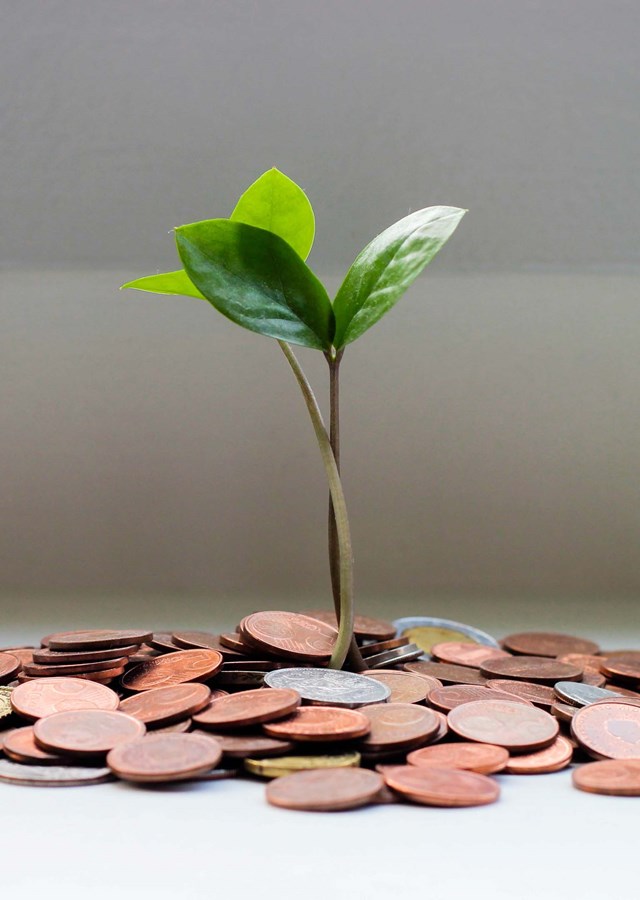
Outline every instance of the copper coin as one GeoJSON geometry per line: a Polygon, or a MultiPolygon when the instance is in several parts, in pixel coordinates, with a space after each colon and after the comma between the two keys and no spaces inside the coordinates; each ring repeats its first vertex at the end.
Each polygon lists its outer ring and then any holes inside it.
{"type": "Polygon", "coordinates": [[[125,670],[124,665],[116,668],[94,672],[77,673],[74,677],[102,684],[108,684],[115,678],[123,674],[125,670]]]}
{"type": "Polygon", "coordinates": [[[610,678],[617,679],[622,679],[623,681],[640,682],[640,662],[630,657],[624,656],[620,656],[615,658],[608,658],[603,661],[601,665],[601,670],[603,674],[610,678]]]}
{"type": "Polygon", "coordinates": [[[168,632],[154,632],[152,637],[145,646],[162,653],[170,652],[174,652],[182,648],[173,642],[172,633],[168,632]]]}
{"type": "Polygon", "coordinates": [[[496,745],[462,742],[456,742],[429,746],[415,750],[408,754],[406,763],[420,767],[432,766],[473,771],[479,774],[492,774],[503,770],[509,761],[509,752],[504,748],[496,745]]]}
{"type": "Polygon", "coordinates": [[[577,666],[565,663],[561,663],[557,660],[543,657],[519,655],[515,657],[497,658],[489,659],[482,663],[480,670],[482,674],[489,678],[508,678],[527,681],[538,682],[545,684],[553,684],[558,681],[579,681],[582,675],[582,669],[577,666]]]}
{"type": "Polygon", "coordinates": [[[132,716],[143,722],[150,728],[169,725],[189,717],[203,709],[211,700],[211,689],[205,685],[197,682],[191,682],[170,686],[157,688],[141,692],[125,699],[120,702],[119,710],[132,716]]]}
{"type": "Polygon", "coordinates": [[[108,687],[88,682],[77,678],[63,677],[54,677],[50,678],[42,678],[17,686],[11,694],[12,707],[17,714],[32,721],[62,711],[87,709],[116,710],[119,704],[118,695],[108,687]]]}
{"type": "Polygon", "coordinates": [[[4,685],[13,680],[15,676],[21,668],[21,662],[16,656],[2,651],[0,654],[0,685],[4,685]]]}
{"type": "Polygon", "coordinates": [[[47,646],[53,650],[76,650],[109,649],[147,642],[152,636],[152,632],[140,631],[89,630],[85,631],[63,632],[50,635],[46,638],[47,646]]]}
{"type": "Polygon", "coordinates": [[[393,670],[378,669],[376,670],[364,670],[361,674],[371,678],[383,684],[390,689],[391,693],[387,702],[416,703],[423,703],[432,687],[442,686],[436,679],[424,677],[401,671],[393,670]]]}
{"type": "Polygon", "coordinates": [[[285,719],[264,724],[263,729],[269,736],[297,741],[326,742],[355,739],[368,733],[370,729],[370,721],[362,712],[339,707],[328,707],[310,706],[298,708],[295,713],[285,719]]]}
{"type": "Polygon", "coordinates": [[[137,740],[122,744],[110,751],[107,757],[107,765],[121,779],[137,782],[164,782],[188,779],[205,774],[216,767],[222,755],[222,751],[218,742],[211,737],[199,734],[154,733],[137,740]]]}
{"type": "Polygon", "coordinates": [[[490,804],[498,799],[500,791],[497,783],[485,775],[463,770],[434,766],[420,767],[409,765],[388,768],[384,774],[384,779],[390,788],[416,803],[447,807],[461,807],[490,804]]]}
{"type": "Polygon", "coordinates": [[[166,733],[185,733],[191,731],[192,727],[192,722],[191,718],[187,718],[166,726],[158,727],[153,726],[153,734],[166,733]]]}
{"type": "Polygon", "coordinates": [[[54,754],[41,749],[35,742],[32,725],[15,729],[4,736],[2,749],[9,758],[17,762],[25,764],[56,765],[62,765],[71,761],[58,754],[54,754]]]}
{"type": "Polygon", "coordinates": [[[569,723],[579,708],[558,700],[551,706],[551,713],[560,721],[569,723]]]}
{"type": "Polygon", "coordinates": [[[34,726],[34,737],[37,744],[47,751],[69,756],[89,756],[104,755],[118,744],[142,737],[146,731],[145,725],[137,719],[120,712],[90,709],[61,712],[39,719],[34,726]]]}
{"type": "Polygon", "coordinates": [[[437,661],[450,664],[466,666],[472,668],[479,668],[484,660],[496,657],[507,657],[511,655],[505,651],[488,646],[470,642],[448,642],[437,643],[431,649],[431,654],[437,661]]]}
{"type": "Polygon", "coordinates": [[[293,742],[270,737],[261,733],[239,734],[215,733],[206,732],[207,736],[213,736],[218,741],[225,757],[240,759],[256,756],[261,757],[275,757],[285,755],[296,748],[293,742]]]}
{"type": "Polygon", "coordinates": [[[592,671],[599,673],[601,664],[603,660],[602,657],[594,654],[574,653],[568,653],[558,657],[559,661],[575,665],[583,669],[583,672],[592,671]]]}
{"type": "Polygon", "coordinates": [[[581,682],[591,686],[604,687],[606,682],[605,676],[591,670],[583,672],[581,682]]]}
{"type": "Polygon", "coordinates": [[[386,703],[364,708],[363,712],[370,722],[370,730],[359,746],[363,752],[383,752],[404,749],[411,749],[426,743],[437,734],[440,724],[433,711],[424,706],[402,703],[386,703]]]}
{"type": "Polygon", "coordinates": [[[172,639],[173,643],[184,649],[211,649],[220,651],[220,643],[219,636],[208,632],[198,631],[181,631],[172,633],[172,639]]]}
{"type": "Polygon", "coordinates": [[[439,727],[438,731],[431,740],[432,744],[442,740],[447,736],[449,729],[447,715],[439,711],[433,710],[438,719],[439,727]]]}
{"type": "Polygon", "coordinates": [[[504,638],[502,643],[505,648],[513,653],[529,656],[552,657],[564,656],[570,653],[592,655],[598,652],[599,648],[595,642],[559,633],[533,632],[526,632],[510,635],[504,638]]]}
{"type": "Polygon", "coordinates": [[[140,664],[129,670],[122,679],[122,684],[126,689],[134,691],[142,691],[194,681],[203,681],[215,675],[222,666],[223,658],[222,654],[217,651],[209,650],[185,650],[166,654],[140,664]]]}
{"type": "Polygon", "coordinates": [[[572,777],[575,788],[592,793],[620,796],[640,796],[640,760],[629,759],[627,760],[609,760],[585,764],[574,770],[572,777]]]}
{"type": "Polygon", "coordinates": [[[487,679],[476,670],[467,666],[461,666],[421,660],[414,662],[407,663],[403,666],[405,670],[414,674],[431,676],[436,678],[443,683],[460,684],[469,684],[484,685],[487,679]]]}
{"type": "Polygon", "coordinates": [[[459,736],[468,740],[495,744],[514,751],[537,750],[550,745],[558,735],[559,727],[557,720],[548,713],[535,707],[501,700],[484,700],[467,703],[457,707],[448,714],[449,727],[459,736]]]}
{"type": "Polygon", "coordinates": [[[74,663],[60,663],[44,665],[35,663],[24,665],[24,671],[26,675],[37,676],[72,675],[103,672],[116,668],[123,669],[128,661],[127,657],[119,658],[105,661],[74,663]]]}
{"type": "Polygon", "coordinates": [[[281,611],[266,611],[252,614],[243,619],[240,625],[240,633],[245,642],[278,656],[305,661],[329,661],[337,635],[336,629],[316,619],[298,614],[281,611]]]}
{"type": "Polygon", "coordinates": [[[34,650],[32,662],[42,665],[48,665],[82,663],[97,663],[116,660],[129,659],[138,649],[137,644],[104,650],[74,651],[57,651],[44,648],[34,650]]]}
{"type": "Polygon", "coordinates": [[[574,716],[571,723],[572,734],[587,751],[597,757],[615,759],[640,758],[640,707],[623,702],[602,701],[582,708],[574,716]]]}
{"type": "Polygon", "coordinates": [[[215,700],[204,710],[193,717],[194,723],[200,727],[217,729],[248,726],[271,721],[289,715],[300,705],[301,697],[295,690],[274,688],[267,690],[260,689],[228,695],[215,700]]]}
{"type": "Polygon", "coordinates": [[[221,645],[220,652],[232,651],[242,656],[254,656],[255,652],[254,648],[244,642],[238,632],[223,634],[219,635],[219,640],[221,645]]]}
{"type": "Polygon", "coordinates": [[[287,809],[315,811],[336,811],[357,808],[374,801],[384,785],[382,775],[362,768],[349,767],[347,768],[331,768],[300,771],[274,779],[266,786],[266,798],[270,804],[287,809]]]}
{"type": "Polygon", "coordinates": [[[481,700],[498,699],[525,704],[531,706],[530,701],[504,691],[500,691],[477,685],[451,685],[435,689],[428,694],[428,703],[442,712],[448,712],[456,707],[465,703],[481,700]]]}
{"type": "Polygon", "coordinates": [[[369,656],[378,654],[393,649],[397,649],[410,643],[408,638],[403,637],[363,644],[360,648],[361,655],[365,659],[369,656]]]}
{"type": "Polygon", "coordinates": [[[486,687],[495,690],[512,694],[528,701],[541,708],[550,709],[557,698],[554,689],[551,687],[531,682],[510,680],[511,679],[491,679],[486,682],[486,687]]]}
{"type": "Polygon", "coordinates": [[[559,735],[549,747],[532,753],[515,755],[510,758],[505,771],[510,774],[544,774],[558,771],[565,768],[570,764],[573,754],[573,745],[566,737],[559,735]]]}
{"type": "Polygon", "coordinates": [[[30,663],[34,661],[34,653],[36,648],[26,647],[22,648],[6,648],[2,650],[2,653],[7,653],[15,657],[23,665],[26,663],[30,663]]]}
{"type": "Polygon", "coordinates": [[[625,687],[618,684],[612,683],[606,683],[604,687],[619,694],[624,697],[632,699],[640,699],[640,695],[637,691],[633,691],[625,687]]]}
{"type": "MultiPolygon", "coordinates": [[[[364,640],[389,641],[395,639],[396,631],[395,626],[388,621],[356,614],[354,618],[353,632],[357,639],[364,640]]],[[[316,619],[337,629],[337,620],[334,612],[330,610],[305,611],[305,615],[316,619]]]]}

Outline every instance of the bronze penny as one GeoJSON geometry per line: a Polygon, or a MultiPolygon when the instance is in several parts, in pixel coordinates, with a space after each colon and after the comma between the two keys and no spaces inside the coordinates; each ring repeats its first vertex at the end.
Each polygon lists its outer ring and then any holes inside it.
{"type": "Polygon", "coordinates": [[[123,670],[128,661],[127,657],[120,658],[104,661],[76,663],[57,663],[53,665],[49,664],[45,665],[35,663],[24,665],[24,671],[26,675],[37,676],[73,675],[105,672],[114,669],[118,669],[123,670]]]}
{"type": "Polygon", "coordinates": [[[32,725],[15,729],[4,736],[2,748],[4,752],[10,759],[23,764],[56,765],[73,764],[70,758],[66,758],[58,754],[54,754],[41,749],[35,742],[32,725]]]}
{"type": "Polygon", "coordinates": [[[47,641],[46,646],[53,650],[76,650],[109,649],[144,643],[152,638],[152,632],[141,631],[89,630],[85,631],[63,632],[50,635],[42,639],[47,641]]]}
{"type": "Polygon", "coordinates": [[[120,660],[124,658],[129,659],[138,649],[137,644],[104,650],[74,651],[56,651],[44,648],[34,650],[31,662],[49,666],[60,664],[96,663],[120,660]]]}
{"type": "Polygon", "coordinates": [[[220,650],[223,654],[231,653],[235,653],[239,656],[246,656],[251,657],[255,656],[255,652],[254,648],[244,642],[238,632],[223,634],[219,635],[219,641],[221,645],[220,650]]]}
{"type": "Polygon", "coordinates": [[[34,653],[37,648],[27,647],[23,648],[7,648],[0,651],[3,653],[7,653],[15,657],[23,665],[26,663],[32,663],[34,660],[34,653]]]}
{"type": "Polygon", "coordinates": [[[410,643],[407,637],[400,637],[387,640],[374,642],[363,644],[360,648],[361,655],[365,659],[369,656],[376,655],[393,649],[397,649],[401,647],[406,646],[410,643]]]}
{"type": "Polygon", "coordinates": [[[566,737],[559,735],[549,747],[532,753],[515,755],[510,758],[506,768],[507,774],[544,774],[558,771],[565,768],[570,764],[573,754],[573,745],[566,737]]]}
{"type": "Polygon", "coordinates": [[[426,743],[439,732],[440,723],[434,712],[426,707],[414,704],[398,703],[385,703],[363,708],[362,712],[370,722],[370,730],[366,737],[359,743],[359,749],[366,753],[386,752],[413,748],[426,743]]]}
{"type": "Polygon", "coordinates": [[[221,652],[219,636],[208,632],[198,631],[179,631],[172,634],[172,642],[182,649],[212,649],[221,652]]]}
{"type": "Polygon", "coordinates": [[[494,802],[498,799],[500,791],[497,783],[485,775],[459,769],[432,766],[422,767],[407,765],[386,768],[384,778],[389,787],[408,799],[420,804],[448,807],[460,807],[482,805],[494,802]]]}
{"type": "Polygon", "coordinates": [[[173,640],[172,633],[168,632],[154,632],[152,637],[146,646],[161,653],[172,652],[181,649],[185,649],[177,645],[173,640]]]}
{"type": "Polygon", "coordinates": [[[572,777],[575,788],[592,793],[620,796],[640,796],[640,760],[632,759],[625,760],[609,760],[585,764],[574,770],[572,777]]]}
{"type": "Polygon", "coordinates": [[[336,811],[357,808],[373,802],[384,785],[382,775],[362,768],[349,767],[347,768],[330,768],[301,771],[279,777],[270,782],[266,788],[266,799],[272,805],[288,809],[314,811],[336,811]]]}
{"type": "Polygon", "coordinates": [[[300,704],[301,698],[297,691],[289,689],[275,689],[260,689],[228,695],[215,700],[205,709],[193,718],[194,723],[200,727],[218,729],[249,726],[274,720],[291,714],[300,704]]]}
{"type": "Polygon", "coordinates": [[[129,670],[122,679],[122,686],[131,691],[141,691],[195,681],[203,681],[215,675],[222,666],[223,658],[220,652],[212,650],[184,650],[166,654],[138,665],[129,670]]]}
{"type": "Polygon", "coordinates": [[[20,670],[22,665],[19,659],[15,656],[6,652],[2,652],[0,655],[0,685],[4,685],[13,680],[15,676],[20,670]]]}
{"type": "MultiPolygon", "coordinates": [[[[353,633],[358,640],[373,640],[381,642],[395,641],[396,630],[394,625],[388,621],[356,614],[354,620],[353,633]]],[[[337,620],[334,612],[330,610],[305,611],[304,615],[314,618],[337,629],[337,620]]],[[[393,649],[391,646],[384,649],[393,649]]]]}
{"type": "Polygon", "coordinates": [[[601,701],[582,708],[574,716],[571,723],[571,732],[583,748],[593,755],[602,758],[617,759],[640,758],[640,705],[633,705],[622,701],[601,701]]]}
{"type": "Polygon", "coordinates": [[[614,658],[608,658],[604,659],[601,665],[601,670],[603,674],[610,678],[639,683],[640,681],[640,662],[629,656],[619,656],[614,658]]]}
{"type": "Polygon", "coordinates": [[[531,682],[510,680],[511,679],[491,679],[486,682],[486,687],[495,690],[509,693],[513,695],[529,701],[540,708],[549,709],[557,699],[554,689],[551,687],[531,682]]]}
{"type": "Polygon", "coordinates": [[[590,670],[583,672],[581,682],[588,685],[598,687],[604,687],[606,680],[605,676],[590,670]]]}
{"type": "Polygon", "coordinates": [[[438,731],[431,740],[431,743],[435,743],[441,741],[447,736],[449,729],[447,715],[439,711],[433,710],[438,719],[439,727],[438,731]]]}
{"type": "Polygon", "coordinates": [[[435,689],[428,694],[428,704],[441,711],[448,712],[458,706],[473,701],[498,699],[525,704],[531,706],[530,701],[505,691],[500,691],[482,686],[472,685],[451,685],[435,689]]]}
{"type": "Polygon", "coordinates": [[[421,660],[404,664],[404,670],[414,674],[434,677],[443,683],[485,685],[486,679],[476,669],[468,667],[421,660]]]}
{"type": "Polygon", "coordinates": [[[296,748],[293,742],[270,737],[259,732],[238,734],[216,733],[206,732],[207,736],[215,737],[221,747],[225,757],[240,759],[257,756],[262,757],[275,757],[285,755],[296,748]]]}
{"type": "Polygon", "coordinates": [[[482,674],[488,678],[508,678],[518,680],[537,682],[545,684],[553,684],[558,681],[578,681],[582,676],[582,669],[577,666],[542,657],[521,655],[514,657],[496,658],[485,660],[482,664],[480,670],[482,674]]]}
{"type": "Polygon", "coordinates": [[[119,666],[121,667],[105,670],[101,670],[97,672],[81,673],[77,673],[74,677],[102,684],[108,684],[115,678],[123,674],[125,670],[125,666],[119,666]]]}
{"type": "Polygon", "coordinates": [[[158,727],[152,726],[153,734],[166,733],[184,733],[189,732],[192,728],[192,721],[190,717],[186,719],[183,719],[175,723],[169,725],[158,727]]]}
{"type": "Polygon", "coordinates": [[[119,704],[118,694],[104,685],[94,684],[77,678],[65,677],[39,678],[16,687],[11,694],[11,704],[17,714],[31,721],[62,711],[87,709],[116,710],[119,704]]]}
{"type": "Polygon", "coordinates": [[[337,630],[331,626],[311,617],[282,611],[266,611],[252,614],[243,619],[240,625],[240,632],[243,640],[249,644],[278,656],[303,661],[325,662],[329,661],[337,635],[337,630]]]}
{"type": "Polygon", "coordinates": [[[428,746],[413,751],[407,755],[407,764],[420,767],[433,766],[444,768],[461,769],[475,772],[479,774],[492,774],[503,770],[509,761],[509,753],[505,748],[494,745],[462,742],[457,742],[428,746]]]}
{"type": "Polygon", "coordinates": [[[113,773],[122,779],[135,782],[166,782],[189,779],[206,774],[219,763],[222,753],[219,743],[211,737],[194,733],[183,734],[167,733],[153,733],[140,739],[119,745],[107,754],[107,764],[113,773]]]}
{"type": "Polygon", "coordinates": [[[558,720],[569,723],[579,708],[558,700],[551,706],[551,712],[558,720]]]}
{"type": "Polygon", "coordinates": [[[464,704],[453,709],[448,715],[449,726],[457,735],[468,740],[495,744],[513,751],[538,750],[550,745],[558,735],[559,727],[557,720],[548,713],[536,707],[500,700],[483,700],[464,704]]]}
{"type": "Polygon", "coordinates": [[[624,697],[637,700],[640,699],[640,695],[637,691],[633,691],[627,688],[614,683],[605,683],[604,688],[614,691],[624,697]]]}
{"type": "Polygon", "coordinates": [[[363,712],[339,707],[328,707],[310,706],[299,708],[291,715],[285,719],[264,724],[263,729],[269,736],[304,742],[328,742],[355,739],[368,733],[370,729],[370,722],[363,712]]]}
{"type": "Polygon", "coordinates": [[[118,744],[142,737],[146,731],[145,725],[137,719],[120,712],[90,709],[61,712],[39,719],[32,728],[37,745],[50,752],[68,756],[102,756],[118,744]]]}
{"type": "Polygon", "coordinates": [[[501,643],[510,652],[526,656],[553,657],[564,656],[571,653],[592,655],[598,652],[599,646],[593,641],[558,633],[534,632],[526,632],[506,636],[501,643]]]}
{"type": "Polygon", "coordinates": [[[185,719],[200,711],[211,701],[211,689],[203,684],[196,682],[191,682],[165,687],[157,688],[141,692],[125,699],[120,702],[119,710],[138,719],[143,722],[150,728],[170,725],[185,719]]]}
{"type": "Polygon", "coordinates": [[[471,668],[479,668],[484,660],[496,657],[507,657],[511,655],[503,650],[488,646],[470,642],[448,642],[437,643],[431,649],[431,654],[437,661],[450,664],[467,666],[471,668]]]}
{"type": "Polygon", "coordinates": [[[394,670],[376,669],[378,670],[364,670],[361,674],[374,679],[388,687],[391,692],[387,702],[416,703],[423,703],[431,689],[442,684],[435,679],[416,675],[406,672],[394,670]]]}

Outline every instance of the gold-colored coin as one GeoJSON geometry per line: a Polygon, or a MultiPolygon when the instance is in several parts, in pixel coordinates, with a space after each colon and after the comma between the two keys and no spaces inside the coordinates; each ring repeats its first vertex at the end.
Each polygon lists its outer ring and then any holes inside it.
{"type": "Polygon", "coordinates": [[[426,653],[430,653],[432,647],[441,642],[445,642],[460,641],[477,643],[469,634],[450,629],[431,626],[417,626],[403,630],[402,635],[409,638],[410,641],[416,644],[426,653]]]}
{"type": "Polygon", "coordinates": [[[5,717],[11,715],[12,711],[11,701],[10,699],[13,688],[2,686],[0,688],[0,719],[5,717]]]}
{"type": "Polygon", "coordinates": [[[254,759],[248,758],[244,760],[244,767],[252,774],[267,778],[274,778],[300,771],[307,770],[333,768],[358,767],[361,761],[360,753],[353,752],[336,755],[292,756],[264,759],[254,759]]]}

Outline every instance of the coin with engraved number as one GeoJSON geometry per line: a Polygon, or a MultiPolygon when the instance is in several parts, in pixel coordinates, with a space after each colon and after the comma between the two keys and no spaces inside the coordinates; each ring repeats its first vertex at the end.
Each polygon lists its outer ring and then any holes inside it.
{"type": "Polygon", "coordinates": [[[403,617],[393,622],[398,637],[405,636],[422,648],[425,653],[430,653],[433,646],[438,643],[449,641],[470,641],[500,649],[498,643],[495,638],[483,631],[471,626],[451,620],[434,617],[403,617]]]}
{"type": "Polygon", "coordinates": [[[370,732],[359,742],[359,749],[367,753],[372,753],[411,749],[426,743],[437,734],[440,724],[435,712],[421,705],[401,703],[388,703],[364,708],[363,712],[370,722],[370,732]]]}
{"type": "Polygon", "coordinates": [[[486,679],[477,669],[456,665],[452,665],[424,660],[420,660],[415,662],[406,663],[403,668],[409,672],[416,674],[434,677],[443,683],[485,685],[486,679]]]}
{"type": "Polygon", "coordinates": [[[506,657],[511,655],[507,652],[499,649],[471,642],[449,642],[438,643],[432,647],[431,653],[435,660],[440,662],[478,668],[484,660],[497,657],[506,657]]]}
{"type": "Polygon", "coordinates": [[[515,755],[510,758],[505,771],[509,774],[544,774],[558,771],[567,767],[572,760],[573,752],[573,745],[566,737],[559,735],[549,747],[532,753],[515,755]]]}
{"type": "Polygon", "coordinates": [[[411,801],[421,804],[448,807],[462,807],[488,804],[496,801],[501,793],[498,784],[487,776],[459,769],[432,766],[424,767],[408,765],[385,768],[384,779],[389,787],[411,801]]]}
{"type": "Polygon", "coordinates": [[[141,692],[120,701],[119,711],[126,713],[145,723],[150,728],[169,725],[189,717],[194,714],[201,711],[211,700],[211,691],[209,687],[196,681],[182,684],[157,688],[141,692]]]}
{"type": "MultiPolygon", "coordinates": [[[[361,711],[339,707],[317,706],[299,707],[295,713],[285,719],[263,724],[264,732],[273,737],[305,742],[329,742],[354,739],[366,735],[370,729],[370,721],[361,711]]],[[[374,709],[377,707],[368,707],[365,709],[374,709]]]]}
{"type": "Polygon", "coordinates": [[[244,727],[279,719],[290,714],[300,705],[301,697],[297,691],[289,689],[258,689],[224,696],[212,701],[208,707],[192,717],[194,723],[201,728],[223,729],[244,727]]]}
{"type": "Polygon", "coordinates": [[[5,754],[13,761],[31,765],[56,765],[75,764],[70,758],[66,759],[59,754],[50,753],[40,748],[35,742],[32,725],[15,729],[4,736],[2,747],[5,754]]]}
{"type": "Polygon", "coordinates": [[[275,778],[290,774],[294,772],[318,769],[356,767],[360,767],[361,755],[355,752],[341,754],[306,756],[284,756],[273,759],[261,759],[245,758],[243,767],[252,774],[267,778],[275,778]]]}
{"type": "Polygon", "coordinates": [[[559,698],[577,706],[585,706],[600,700],[608,700],[622,695],[612,691],[588,685],[578,682],[571,682],[559,681],[554,686],[554,690],[559,698]]]}
{"type": "Polygon", "coordinates": [[[12,692],[11,701],[14,711],[24,718],[32,721],[62,711],[89,709],[116,710],[119,704],[119,697],[113,690],[103,685],[72,677],[42,678],[19,685],[12,692]]]}
{"type": "Polygon", "coordinates": [[[93,709],[61,712],[39,719],[32,728],[36,744],[49,752],[69,756],[97,756],[104,755],[116,745],[142,737],[146,731],[144,723],[122,712],[97,710],[93,709]]]}
{"type": "Polygon", "coordinates": [[[282,611],[266,611],[252,614],[243,619],[239,627],[242,640],[255,647],[266,651],[276,656],[310,662],[329,661],[337,636],[337,629],[309,616],[282,611]]]}
{"type": "Polygon", "coordinates": [[[145,643],[152,638],[152,633],[147,631],[88,630],[84,631],[63,632],[50,635],[42,639],[43,646],[47,646],[53,650],[76,650],[107,649],[145,643]]]}
{"type": "Polygon", "coordinates": [[[624,760],[608,760],[585,764],[574,770],[572,777],[575,788],[592,793],[619,796],[640,796],[640,760],[632,759],[624,760]]]}
{"type": "Polygon", "coordinates": [[[451,685],[435,689],[428,694],[428,704],[441,711],[448,712],[458,706],[470,702],[480,700],[492,700],[497,699],[531,705],[530,701],[504,691],[492,690],[484,686],[470,685],[451,685]]]}
{"type": "Polygon", "coordinates": [[[402,671],[381,669],[367,670],[359,674],[380,682],[390,690],[389,702],[414,703],[424,703],[430,690],[443,685],[437,679],[426,676],[421,676],[402,671]]]}
{"type": "Polygon", "coordinates": [[[27,765],[7,760],[0,759],[0,781],[21,785],[47,787],[63,787],[99,784],[113,779],[113,773],[107,768],[103,768],[72,766],[55,766],[27,765]]]}
{"type": "Polygon", "coordinates": [[[510,652],[527,656],[552,657],[559,657],[570,653],[592,655],[598,652],[599,647],[595,642],[588,640],[559,633],[533,632],[526,632],[509,635],[503,639],[502,644],[510,652]]]}
{"type": "MultiPolygon", "coordinates": [[[[369,640],[384,641],[394,639],[396,632],[395,626],[391,622],[357,614],[354,616],[353,631],[355,637],[359,640],[369,640]]],[[[334,612],[330,610],[313,610],[304,612],[304,614],[332,626],[337,629],[337,620],[334,612]]]]}
{"type": "Polygon", "coordinates": [[[550,745],[558,735],[559,727],[557,720],[547,712],[536,707],[500,700],[482,700],[464,704],[453,709],[448,715],[449,727],[459,736],[468,740],[499,745],[513,751],[538,750],[550,745]]]}
{"type": "Polygon", "coordinates": [[[480,670],[481,674],[488,678],[508,678],[527,681],[538,682],[545,684],[553,684],[558,681],[578,681],[582,675],[582,669],[572,664],[561,663],[557,660],[543,657],[519,655],[521,656],[487,659],[481,665],[480,670]]]}
{"type": "Polygon", "coordinates": [[[549,686],[523,681],[517,681],[510,679],[490,679],[486,681],[486,687],[496,691],[507,692],[523,699],[528,700],[536,706],[545,709],[549,709],[557,699],[554,689],[549,686]]]}
{"type": "Polygon", "coordinates": [[[596,757],[614,759],[640,758],[640,706],[628,704],[622,701],[606,702],[601,701],[578,710],[571,721],[571,732],[583,748],[596,757]]]}
{"type": "Polygon", "coordinates": [[[420,767],[429,766],[468,770],[481,774],[493,774],[504,769],[509,760],[509,753],[505,748],[494,745],[465,742],[450,743],[427,746],[410,752],[407,757],[407,764],[420,767]]]}
{"type": "Polygon", "coordinates": [[[189,779],[205,774],[217,766],[222,755],[222,750],[218,742],[212,737],[194,733],[181,734],[169,733],[156,734],[152,733],[140,739],[119,745],[107,754],[107,765],[121,779],[137,782],[168,782],[189,779]]]}
{"type": "Polygon", "coordinates": [[[367,705],[386,701],[390,695],[390,689],[380,682],[360,674],[340,670],[303,667],[305,668],[283,668],[272,671],[265,675],[264,682],[270,688],[287,688],[296,691],[304,701],[317,705],[339,706],[353,709],[367,705]]]}
{"type": "Polygon", "coordinates": [[[315,811],[336,811],[356,808],[374,801],[384,785],[382,777],[377,773],[365,769],[348,767],[323,769],[296,772],[273,780],[266,786],[266,798],[270,804],[288,809],[315,811]]]}
{"type": "Polygon", "coordinates": [[[213,650],[184,650],[173,653],[168,653],[138,665],[129,670],[122,679],[122,686],[131,691],[142,691],[160,687],[195,681],[203,681],[215,675],[222,666],[223,658],[222,654],[213,650]]]}

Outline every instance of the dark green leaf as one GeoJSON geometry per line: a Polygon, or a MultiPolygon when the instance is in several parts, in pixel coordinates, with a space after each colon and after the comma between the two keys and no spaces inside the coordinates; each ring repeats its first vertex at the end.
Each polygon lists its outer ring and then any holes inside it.
{"type": "Polygon", "coordinates": [[[189,296],[204,299],[202,294],[191,281],[184,270],[177,271],[147,276],[135,280],[122,285],[120,289],[133,289],[164,294],[189,296]]]}

